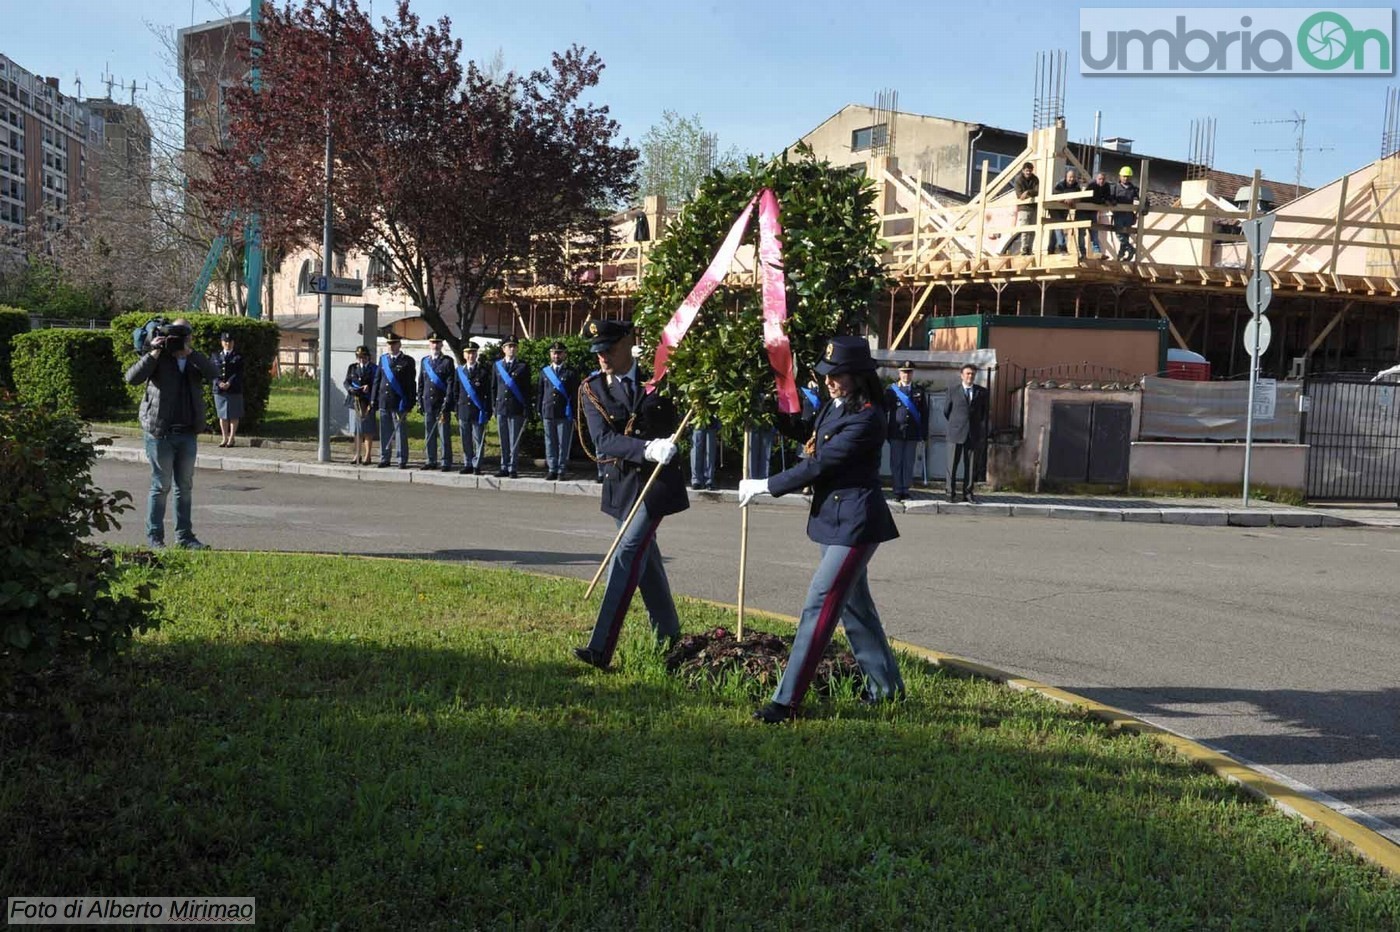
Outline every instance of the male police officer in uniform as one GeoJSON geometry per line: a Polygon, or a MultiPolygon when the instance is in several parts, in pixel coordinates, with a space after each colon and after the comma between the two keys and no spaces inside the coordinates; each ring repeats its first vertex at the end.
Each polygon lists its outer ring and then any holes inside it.
{"type": "Polygon", "coordinates": [[[386,339],[389,352],[382,355],[379,361],[380,373],[375,382],[371,404],[380,411],[380,436],[381,454],[378,468],[387,468],[390,464],[391,443],[396,445],[399,469],[408,469],[408,441],[406,419],[415,402],[415,363],[411,356],[401,353],[401,342],[398,335],[390,333],[386,339]]]}
{"type": "Polygon", "coordinates": [[[925,389],[912,383],[913,366],[909,361],[899,365],[898,381],[886,388],[887,437],[894,496],[899,501],[905,501],[909,496],[918,444],[924,440],[928,416],[928,407],[925,389]]]}
{"type": "Polygon", "coordinates": [[[463,364],[456,369],[453,386],[453,397],[455,401],[463,456],[462,474],[482,474],[481,463],[484,446],[484,433],[486,422],[490,419],[491,375],[487,367],[478,361],[478,348],[476,342],[468,341],[463,348],[463,364]]]}
{"type": "Polygon", "coordinates": [[[503,357],[493,365],[493,407],[497,420],[499,441],[501,449],[501,464],[496,477],[518,478],[517,454],[530,408],[528,368],[524,362],[516,358],[517,340],[512,335],[501,342],[503,357]]]}
{"type": "Polygon", "coordinates": [[[562,479],[568,467],[573,425],[573,403],[578,394],[579,378],[572,368],[566,364],[567,348],[562,341],[555,341],[550,348],[550,363],[542,368],[538,383],[538,410],[543,423],[548,480],[562,479]]]}
{"type": "Polygon", "coordinates": [[[579,403],[598,457],[605,466],[601,509],[622,525],[656,464],[661,464],[659,473],[615,551],[593,633],[587,646],[573,649],[576,658],[603,669],[609,667],[630,601],[639,586],[658,644],[668,644],[680,635],[679,621],[655,535],[663,517],[689,508],[684,475],[674,459],[677,447],[669,438],[677,426],[677,413],[670,399],[657,392],[645,392],[647,374],[640,371],[632,355],[632,325],[627,322],[604,320],[589,322],[585,333],[593,340],[589,350],[597,355],[600,371],[586,379],[579,393],[579,403]]]}
{"type": "Polygon", "coordinates": [[[430,354],[422,359],[417,385],[420,409],[425,419],[426,463],[422,468],[428,470],[439,469],[439,447],[441,450],[441,471],[450,471],[453,467],[453,456],[450,427],[453,379],[455,367],[451,358],[442,352],[442,337],[436,333],[429,335],[430,354]]]}

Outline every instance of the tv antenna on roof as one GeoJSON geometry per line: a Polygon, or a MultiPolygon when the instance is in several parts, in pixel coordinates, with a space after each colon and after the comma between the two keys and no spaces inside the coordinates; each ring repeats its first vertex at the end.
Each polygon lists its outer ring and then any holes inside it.
{"type": "Polygon", "coordinates": [[[1255,125],[1286,123],[1294,124],[1296,133],[1295,146],[1288,148],[1275,148],[1255,149],[1256,152],[1279,152],[1292,151],[1296,152],[1295,173],[1295,200],[1301,193],[1301,179],[1303,171],[1304,151],[1331,151],[1334,147],[1329,146],[1315,147],[1304,147],[1306,115],[1294,110],[1294,117],[1274,120],[1254,121],[1255,125]]]}
{"type": "Polygon", "coordinates": [[[106,84],[107,88],[107,92],[106,97],[108,100],[112,99],[112,91],[113,87],[116,83],[114,76],[110,72],[109,67],[109,63],[104,64],[104,69],[100,83],[106,84]]]}
{"type": "MultiPolygon", "coordinates": [[[[136,95],[138,88],[135,80],[133,78],[130,89],[130,100],[131,106],[135,106],[136,95]]],[[[139,89],[144,92],[148,87],[148,84],[142,84],[139,89]]]]}

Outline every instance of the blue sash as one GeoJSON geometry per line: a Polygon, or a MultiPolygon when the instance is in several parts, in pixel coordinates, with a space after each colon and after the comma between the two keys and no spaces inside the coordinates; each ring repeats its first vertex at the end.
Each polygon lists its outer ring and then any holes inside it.
{"type": "Polygon", "coordinates": [[[480,398],[466,371],[467,366],[460,366],[456,371],[459,382],[477,411],[476,422],[480,424],[485,424],[489,418],[489,411],[480,398]]]}
{"type": "Polygon", "coordinates": [[[498,375],[505,383],[507,388],[520,404],[524,408],[528,409],[528,404],[521,390],[504,366],[504,360],[497,360],[495,364],[495,368],[498,375]]]}
{"type": "Polygon", "coordinates": [[[924,430],[922,418],[917,409],[910,395],[906,393],[897,383],[890,386],[899,401],[907,408],[913,418],[920,433],[922,436],[924,430]]]}
{"type": "Polygon", "coordinates": [[[552,365],[545,365],[542,370],[543,374],[549,379],[556,391],[565,397],[566,404],[565,409],[565,417],[572,420],[573,416],[573,412],[571,400],[559,376],[554,369],[552,365]]]}
{"type": "Polygon", "coordinates": [[[802,386],[801,390],[807,400],[813,409],[814,414],[820,407],[820,397],[814,390],[802,386]]]}
{"type": "Polygon", "coordinates": [[[437,373],[431,363],[431,356],[423,358],[423,370],[425,374],[435,387],[440,391],[446,393],[447,387],[445,383],[437,373]]]}
{"type": "Polygon", "coordinates": [[[380,360],[380,367],[383,379],[387,383],[386,388],[391,384],[398,399],[398,412],[402,414],[408,410],[409,405],[394,376],[390,363],[390,354],[383,354],[380,360]]]}

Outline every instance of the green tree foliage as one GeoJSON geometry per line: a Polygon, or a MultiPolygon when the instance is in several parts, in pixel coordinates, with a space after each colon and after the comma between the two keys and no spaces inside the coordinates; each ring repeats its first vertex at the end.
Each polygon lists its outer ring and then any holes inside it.
{"type": "Polygon", "coordinates": [[[125,399],[110,338],[106,332],[61,328],[54,328],[19,334],[13,340],[13,374],[16,391],[21,401],[31,406],[47,406],[88,419],[101,417],[124,406],[125,399]]]}
{"type": "Polygon", "coordinates": [[[640,160],[637,173],[639,193],[645,196],[663,195],[673,205],[688,202],[711,171],[733,172],[741,169],[746,160],[737,148],[732,146],[722,154],[717,151],[716,136],[706,132],[698,115],[685,117],[671,110],[665,110],[661,121],[648,129],[639,143],[640,160]]]}
{"type": "Polygon", "coordinates": [[[12,367],[11,361],[13,338],[19,334],[28,332],[30,328],[29,314],[22,309],[0,305],[0,389],[13,388],[12,367]]]}
{"type": "MultiPolygon", "coordinates": [[[[271,321],[228,315],[187,313],[171,311],[160,314],[141,312],[121,315],[113,319],[111,331],[106,335],[115,350],[119,375],[136,362],[138,354],[133,344],[132,331],[159,315],[172,320],[183,318],[191,324],[194,348],[211,357],[221,349],[220,334],[226,331],[234,335],[236,351],[243,355],[245,415],[240,422],[240,431],[254,435],[265,415],[271,387],[271,370],[277,355],[280,336],[277,326],[271,321]]],[[[215,416],[211,385],[205,383],[205,414],[213,424],[215,416]]],[[[125,387],[132,403],[139,403],[144,393],[144,385],[125,387]]]]}
{"type": "Polygon", "coordinates": [[[70,320],[107,319],[112,315],[112,303],[108,294],[96,287],[85,287],[75,283],[54,263],[35,260],[13,275],[0,280],[0,302],[21,308],[35,316],[70,320]]]}
{"type": "Polygon", "coordinates": [[[157,625],[148,587],[123,585],[124,568],[109,549],[83,542],[90,535],[119,525],[115,517],[131,508],[128,492],[106,493],[92,485],[91,469],[97,450],[84,436],[84,424],[74,416],[20,402],[13,395],[0,395],[0,518],[0,679],[7,680],[17,671],[38,672],[56,658],[86,654],[98,668],[108,665],[136,632],[157,625]]]}
{"type": "MultiPolygon", "coordinates": [[[[714,172],[656,250],[639,289],[635,320],[645,345],[654,349],[667,322],[706,268],[735,219],[754,193],[769,186],[779,199],[783,228],[783,260],[787,283],[787,332],[797,365],[799,385],[804,384],[830,336],[861,332],[885,283],[878,259],[879,242],[872,185],[862,176],[817,160],[805,149],[795,161],[776,161],[731,174],[714,172]]],[[[714,413],[720,420],[727,440],[737,443],[744,424],[771,424],[774,407],[768,403],[776,383],[762,343],[762,297],[756,286],[731,285],[718,289],[704,305],[685,338],[669,357],[669,390],[699,411],[714,413]]],[[[757,241],[756,219],[747,240],[757,241]]]]}

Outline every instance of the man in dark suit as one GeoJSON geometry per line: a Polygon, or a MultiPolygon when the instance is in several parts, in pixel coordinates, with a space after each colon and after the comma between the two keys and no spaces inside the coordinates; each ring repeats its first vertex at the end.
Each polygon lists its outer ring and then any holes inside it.
{"type": "Polygon", "coordinates": [[[429,337],[430,354],[422,359],[417,386],[420,410],[425,420],[426,462],[422,469],[449,471],[454,467],[450,425],[452,404],[452,390],[455,366],[451,357],[442,352],[443,339],[439,334],[433,333],[429,337]],[[441,464],[439,467],[439,450],[441,450],[441,464]]]}
{"type": "Polygon", "coordinates": [[[500,342],[503,355],[493,366],[493,405],[498,427],[498,437],[501,449],[501,463],[496,477],[518,478],[517,454],[531,406],[529,396],[530,386],[528,366],[516,357],[518,343],[513,335],[500,342]]]}
{"type": "Polygon", "coordinates": [[[579,400],[599,462],[604,466],[602,510],[621,526],[640,495],[656,463],[661,465],[657,476],[614,552],[595,626],[588,645],[572,651],[579,660],[604,670],[610,665],[621,627],[634,593],[639,587],[658,643],[666,646],[680,635],[679,620],[655,536],[662,518],[689,508],[684,475],[675,459],[676,444],[669,439],[677,427],[677,412],[669,397],[644,390],[648,374],[640,371],[632,354],[632,324],[623,321],[591,320],[586,329],[600,369],[582,384],[579,400]]]}
{"type": "Polygon", "coordinates": [[[481,463],[484,446],[484,430],[491,413],[491,374],[485,365],[478,361],[478,345],[469,340],[463,347],[463,364],[456,370],[453,389],[463,456],[462,474],[482,474],[481,463]]]}
{"type": "Polygon", "coordinates": [[[556,341],[550,345],[550,363],[541,369],[537,390],[537,404],[544,431],[547,480],[562,479],[568,467],[574,419],[573,403],[578,394],[579,378],[573,369],[567,365],[567,348],[562,341],[556,341]]]}
{"type": "Polygon", "coordinates": [[[372,403],[380,412],[380,439],[381,453],[378,468],[387,468],[390,464],[391,448],[396,449],[399,469],[408,469],[408,452],[407,417],[415,403],[416,383],[416,365],[413,358],[401,352],[401,342],[398,335],[390,333],[386,339],[388,351],[379,360],[380,373],[374,384],[372,403]]]}
{"type": "Polygon", "coordinates": [[[944,407],[944,415],[947,421],[946,445],[947,449],[947,471],[945,477],[948,501],[955,501],[955,479],[960,465],[964,475],[962,500],[976,503],[972,490],[988,413],[988,393],[985,387],[975,384],[976,367],[970,363],[964,365],[960,370],[961,384],[949,389],[944,407]]]}

